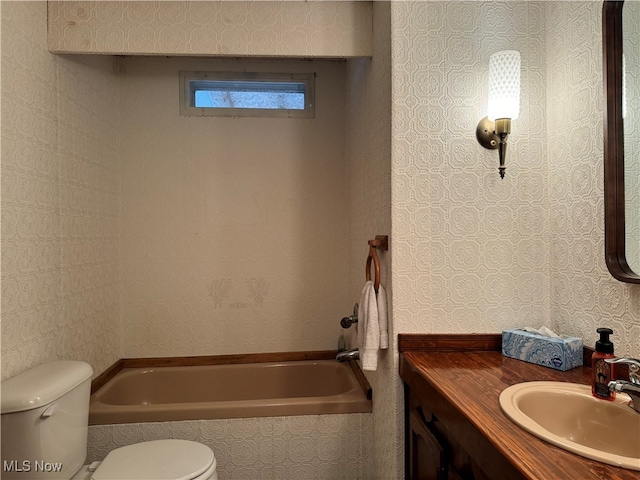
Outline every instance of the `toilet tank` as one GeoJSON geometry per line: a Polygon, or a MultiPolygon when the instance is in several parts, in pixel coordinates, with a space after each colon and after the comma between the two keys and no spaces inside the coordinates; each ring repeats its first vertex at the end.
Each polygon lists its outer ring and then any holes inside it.
{"type": "Polygon", "coordinates": [[[76,361],[56,361],[35,367],[5,381],[0,385],[1,401],[1,463],[0,478],[5,479],[37,480],[69,479],[82,467],[86,457],[88,425],[88,415],[92,369],[87,363],[76,361]]]}

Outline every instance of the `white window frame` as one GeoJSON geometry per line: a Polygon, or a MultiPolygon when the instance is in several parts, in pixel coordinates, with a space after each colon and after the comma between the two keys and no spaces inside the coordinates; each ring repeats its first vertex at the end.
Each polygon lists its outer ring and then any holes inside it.
{"type": "Polygon", "coordinates": [[[213,116],[236,117],[275,117],[298,118],[315,118],[315,73],[292,73],[288,74],[257,72],[203,72],[191,71],[189,72],[180,72],[180,116],[213,116]],[[279,109],[195,107],[195,88],[207,80],[249,82],[253,81],[274,82],[292,82],[305,84],[305,109],[279,109]]]}

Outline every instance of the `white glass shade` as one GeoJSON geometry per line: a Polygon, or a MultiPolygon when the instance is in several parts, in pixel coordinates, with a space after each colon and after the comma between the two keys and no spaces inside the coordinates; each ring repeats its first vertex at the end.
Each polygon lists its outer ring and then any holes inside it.
{"type": "Polygon", "coordinates": [[[508,50],[495,53],[490,56],[489,69],[488,119],[493,120],[500,118],[505,118],[516,119],[519,115],[520,93],[520,52],[512,50],[508,50]]]}

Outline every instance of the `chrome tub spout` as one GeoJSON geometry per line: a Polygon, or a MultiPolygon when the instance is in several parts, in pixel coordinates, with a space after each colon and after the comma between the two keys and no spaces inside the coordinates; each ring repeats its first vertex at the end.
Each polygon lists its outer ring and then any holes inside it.
{"type": "Polygon", "coordinates": [[[339,352],[336,357],[336,360],[340,362],[355,360],[359,359],[359,353],[358,349],[351,349],[353,350],[342,351],[344,352],[339,352]]]}

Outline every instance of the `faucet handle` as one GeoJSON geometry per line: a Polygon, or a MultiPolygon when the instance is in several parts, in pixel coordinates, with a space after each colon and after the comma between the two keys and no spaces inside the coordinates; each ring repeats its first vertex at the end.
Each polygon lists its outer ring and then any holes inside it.
{"type": "Polygon", "coordinates": [[[357,302],[354,306],[352,315],[347,317],[343,317],[340,322],[341,327],[345,329],[348,329],[353,323],[357,323],[358,321],[358,314],[359,306],[357,302]]]}
{"type": "Polygon", "coordinates": [[[629,378],[632,383],[636,384],[640,384],[640,374],[639,376],[640,368],[640,360],[632,358],[615,358],[611,359],[605,359],[605,362],[612,364],[623,364],[628,365],[629,371],[629,378]]]}

